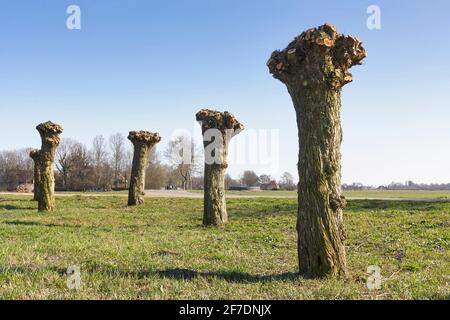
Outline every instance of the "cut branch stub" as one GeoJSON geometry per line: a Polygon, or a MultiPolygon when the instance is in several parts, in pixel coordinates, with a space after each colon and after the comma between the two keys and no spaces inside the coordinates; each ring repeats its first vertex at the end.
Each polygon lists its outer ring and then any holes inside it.
{"type": "Polygon", "coordinates": [[[267,64],[272,75],[284,83],[288,84],[293,82],[301,84],[302,87],[321,85],[327,84],[330,89],[339,89],[348,83],[352,81],[352,76],[348,71],[352,66],[361,64],[362,60],[367,56],[366,52],[362,45],[361,41],[354,37],[339,34],[334,26],[327,24],[306,31],[294,39],[283,51],[274,51],[267,64]]]}
{"type": "Polygon", "coordinates": [[[230,139],[244,129],[244,125],[239,122],[232,114],[226,111],[222,112],[206,109],[202,109],[196,115],[196,120],[200,123],[204,137],[205,159],[204,188],[204,207],[203,224],[207,226],[213,225],[216,226],[226,223],[228,219],[226,208],[224,180],[227,164],[228,144],[230,139]],[[216,146],[212,152],[220,162],[210,162],[207,157],[209,156],[207,149],[213,143],[217,144],[220,137],[221,144],[216,146]],[[220,131],[218,138],[213,134],[207,136],[208,130],[220,131]],[[208,138],[215,137],[212,139],[208,138]]]}
{"type": "Polygon", "coordinates": [[[34,179],[33,177],[34,183],[34,188],[33,193],[34,191],[34,196],[33,200],[38,202],[39,198],[40,178],[40,160],[41,162],[40,150],[35,149],[30,151],[30,157],[33,161],[34,171],[34,179]]]}
{"type": "Polygon", "coordinates": [[[196,120],[201,122],[202,131],[203,133],[210,129],[219,129],[223,134],[227,130],[233,130],[237,133],[244,129],[244,125],[239,122],[235,117],[235,116],[227,111],[223,112],[216,111],[208,109],[201,109],[196,115],[196,120]]]}
{"type": "Polygon", "coordinates": [[[63,132],[63,128],[61,126],[50,121],[47,121],[47,122],[39,124],[36,128],[39,132],[41,136],[42,143],[43,143],[54,146],[58,146],[60,142],[60,138],[59,135],[63,132]]]}
{"type": "Polygon", "coordinates": [[[154,133],[146,131],[131,131],[129,134],[128,139],[134,144],[145,144],[151,146],[160,142],[161,140],[159,133],[154,133]]]}
{"type": "Polygon", "coordinates": [[[32,150],[30,152],[30,159],[31,157],[34,161],[38,161],[40,156],[40,150],[36,149],[32,150]]]}
{"type": "Polygon", "coordinates": [[[360,64],[366,56],[366,52],[358,38],[339,34],[334,26],[325,25],[305,31],[281,51],[275,51],[267,63],[270,73],[285,84],[292,99],[296,112],[299,146],[299,157],[298,164],[299,182],[298,187],[299,203],[297,224],[299,267],[301,273],[313,276],[346,275],[345,232],[343,220],[343,210],[345,206],[345,199],[341,194],[341,158],[340,149],[342,138],[342,132],[340,120],[341,98],[341,90],[344,85],[352,81],[352,77],[348,70],[353,66],[360,64]]]}
{"type": "Polygon", "coordinates": [[[160,142],[161,138],[159,133],[153,133],[145,131],[133,131],[129,133],[128,139],[134,144],[134,151],[130,184],[128,201],[128,205],[132,206],[139,205],[144,203],[145,189],[145,174],[148,163],[149,154],[152,147],[156,144],[160,142]]]}
{"type": "Polygon", "coordinates": [[[54,192],[55,184],[53,167],[55,158],[56,149],[60,142],[60,138],[59,135],[63,132],[63,128],[59,125],[49,121],[44,123],[39,124],[36,128],[40,133],[42,144],[40,152],[40,181],[38,203],[39,211],[53,211],[55,208],[55,197],[54,192]]]}

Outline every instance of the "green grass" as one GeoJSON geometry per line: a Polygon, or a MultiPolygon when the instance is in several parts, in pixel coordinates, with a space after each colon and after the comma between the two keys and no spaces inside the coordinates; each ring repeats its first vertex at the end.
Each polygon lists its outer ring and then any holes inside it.
{"type": "MultiPolygon", "coordinates": [[[[441,200],[450,200],[450,191],[422,191],[406,190],[402,191],[388,190],[365,190],[363,191],[345,191],[344,195],[349,198],[362,199],[370,198],[371,199],[410,199],[412,200],[417,199],[424,200],[428,199],[441,200]]],[[[263,197],[281,197],[283,198],[288,197],[297,198],[297,191],[227,191],[228,195],[254,196],[263,197]]],[[[203,190],[194,190],[195,193],[203,193],[203,190]]]]}
{"type": "Polygon", "coordinates": [[[345,214],[348,236],[348,254],[349,276],[347,280],[324,279],[320,280],[305,279],[296,275],[297,266],[295,220],[297,203],[295,199],[228,199],[230,223],[222,228],[206,228],[201,226],[202,199],[147,198],[145,206],[129,209],[123,196],[91,196],[75,195],[58,198],[58,211],[50,214],[37,213],[35,203],[25,196],[0,196],[0,299],[372,299],[448,299],[450,276],[450,202],[351,200],[345,214]],[[371,292],[366,288],[366,270],[369,265],[380,265],[384,280],[382,290],[371,292]],[[81,266],[82,286],[78,292],[66,289],[66,268],[72,265],[81,266]]]}
{"type": "Polygon", "coordinates": [[[381,190],[368,190],[366,191],[348,191],[344,192],[346,197],[355,198],[371,198],[375,199],[379,198],[392,199],[412,199],[410,200],[419,199],[423,199],[446,200],[450,200],[450,191],[424,191],[402,190],[387,190],[389,191],[381,190]]]}

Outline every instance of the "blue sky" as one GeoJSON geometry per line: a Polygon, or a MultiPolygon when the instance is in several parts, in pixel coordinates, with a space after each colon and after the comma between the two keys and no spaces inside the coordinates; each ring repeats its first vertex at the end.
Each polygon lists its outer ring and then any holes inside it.
{"type": "Polygon", "coordinates": [[[245,168],[268,172],[277,177],[283,171],[296,172],[297,152],[297,132],[293,107],[285,87],[270,76],[265,64],[273,50],[283,48],[297,35],[306,29],[330,22],[337,26],[339,32],[359,36],[369,54],[364,65],[353,68],[354,82],[343,89],[342,125],[344,130],[343,155],[343,181],[381,184],[409,179],[419,182],[450,182],[450,63],[449,23],[450,4],[447,0],[421,1],[316,1],[254,0],[128,1],[0,0],[0,108],[1,112],[0,149],[13,149],[39,145],[39,137],[34,128],[37,123],[51,119],[65,127],[64,135],[88,144],[96,134],[108,135],[138,129],[159,131],[167,142],[176,128],[194,129],[194,113],[204,106],[233,112],[250,129],[280,129],[280,161],[278,169],[249,165],[230,165],[229,172],[236,176],[245,168]],[[67,30],[66,25],[66,9],[71,3],[81,7],[81,30],[67,30]],[[381,30],[368,30],[366,8],[373,3],[381,8],[381,30]]]}

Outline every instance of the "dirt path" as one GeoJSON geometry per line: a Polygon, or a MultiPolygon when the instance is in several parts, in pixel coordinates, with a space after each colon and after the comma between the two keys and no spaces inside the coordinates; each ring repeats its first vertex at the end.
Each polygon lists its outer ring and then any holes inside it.
{"type": "MultiPolygon", "coordinates": [[[[146,197],[151,198],[188,198],[203,199],[203,193],[198,193],[179,190],[146,190],[146,197]]],[[[369,200],[392,201],[406,201],[429,202],[449,202],[449,199],[423,198],[412,198],[378,197],[347,197],[348,200],[369,200]]],[[[113,196],[128,197],[127,193],[116,193],[112,192],[100,193],[93,192],[91,193],[87,192],[83,193],[69,192],[57,192],[56,197],[64,197],[80,195],[84,196],[101,197],[113,196]]],[[[283,199],[294,199],[298,197],[295,193],[291,196],[287,195],[268,195],[263,192],[259,195],[245,195],[229,194],[225,196],[231,199],[235,198],[238,199],[266,198],[283,199]]],[[[0,195],[19,196],[30,196],[33,194],[27,193],[0,192],[0,195]]]]}
{"type": "MultiPolygon", "coordinates": [[[[199,193],[179,190],[146,190],[146,197],[162,197],[179,198],[177,197],[186,198],[199,198],[203,199],[203,193],[199,193]]],[[[225,196],[228,198],[296,198],[296,195],[290,196],[268,195],[262,192],[261,195],[247,195],[241,194],[243,195],[229,194],[225,196]]]]}
{"type": "MultiPolygon", "coordinates": [[[[190,198],[203,199],[203,193],[198,193],[179,190],[146,190],[146,197],[151,198],[190,198]]],[[[57,192],[56,195],[58,197],[64,197],[80,195],[85,196],[90,196],[94,197],[103,196],[115,196],[128,197],[127,193],[113,193],[109,192],[105,193],[85,192],[87,193],[63,192],[57,192]]],[[[225,196],[228,198],[296,198],[296,196],[288,196],[266,195],[263,194],[259,195],[242,195],[230,194],[225,196]]],[[[22,193],[4,192],[0,192],[0,195],[25,196],[31,196],[31,193],[22,193]]]]}

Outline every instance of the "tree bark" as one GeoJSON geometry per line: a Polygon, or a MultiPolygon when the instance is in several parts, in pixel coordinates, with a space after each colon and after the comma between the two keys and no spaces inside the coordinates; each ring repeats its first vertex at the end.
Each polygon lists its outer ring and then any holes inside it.
{"type": "Polygon", "coordinates": [[[148,165],[150,151],[153,146],[161,140],[159,133],[152,133],[144,131],[133,131],[129,133],[128,139],[134,144],[134,151],[130,181],[128,204],[130,206],[140,205],[144,203],[145,189],[145,179],[146,169],[148,165]]]}
{"type": "Polygon", "coordinates": [[[59,136],[63,131],[62,127],[49,121],[45,123],[39,124],[36,128],[39,132],[41,137],[42,143],[40,154],[40,179],[38,207],[38,211],[46,211],[50,212],[55,210],[55,196],[54,191],[55,187],[54,172],[53,168],[54,164],[56,149],[60,142],[59,136]]]}
{"type": "Polygon", "coordinates": [[[206,226],[217,226],[225,224],[228,220],[225,197],[225,174],[227,166],[228,145],[231,138],[245,128],[244,125],[239,122],[231,113],[214,111],[206,109],[203,109],[196,114],[196,119],[201,123],[204,140],[205,155],[204,190],[204,207],[203,224],[206,226]],[[213,148],[209,150],[213,142],[213,148]]]}
{"type": "Polygon", "coordinates": [[[216,226],[224,224],[228,222],[228,217],[226,208],[224,178],[227,165],[214,164],[212,165],[205,165],[204,182],[204,209],[203,224],[206,226],[212,225],[216,226]]]}
{"type": "Polygon", "coordinates": [[[40,150],[32,150],[30,153],[30,157],[32,158],[34,166],[34,179],[33,177],[34,188],[33,193],[34,191],[34,196],[33,201],[38,201],[39,199],[40,178],[40,150]]]}
{"type": "Polygon", "coordinates": [[[340,120],[341,98],[341,90],[344,85],[352,81],[352,77],[348,70],[352,66],[360,64],[366,54],[361,42],[355,38],[338,34],[333,26],[327,25],[308,30],[295,39],[285,50],[274,52],[268,62],[268,67],[273,76],[285,84],[292,99],[296,111],[298,131],[299,151],[298,171],[299,175],[298,194],[299,203],[297,224],[299,268],[301,273],[312,277],[335,276],[346,276],[345,230],[343,220],[343,210],[345,206],[345,199],[341,194],[341,158],[340,149],[342,138],[342,132],[340,120]]]}

